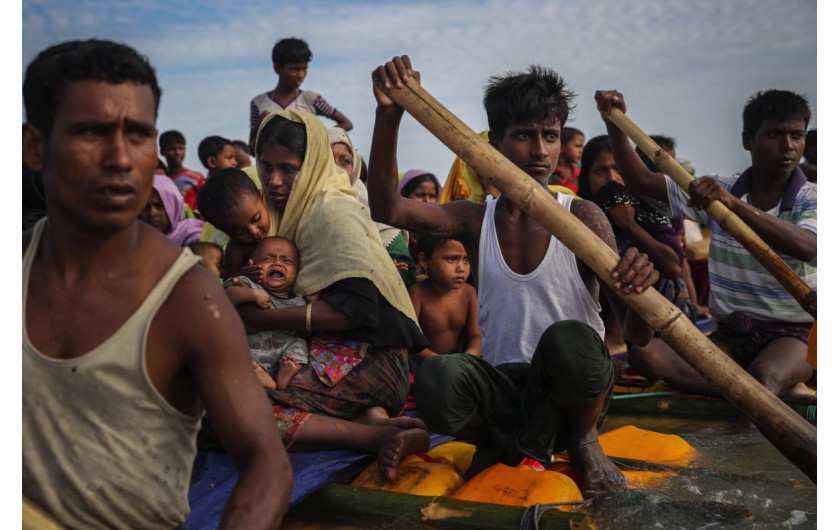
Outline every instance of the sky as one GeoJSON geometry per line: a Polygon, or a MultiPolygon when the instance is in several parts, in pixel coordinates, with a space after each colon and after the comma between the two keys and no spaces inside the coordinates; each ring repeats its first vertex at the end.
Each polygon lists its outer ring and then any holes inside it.
{"type": "MultiPolygon", "coordinates": [[[[629,117],[647,133],[675,137],[677,155],[693,160],[698,174],[740,172],[751,163],[741,144],[741,111],[748,97],[756,91],[773,88],[792,90],[808,98],[813,112],[810,128],[818,127],[817,27],[821,28],[824,95],[832,76],[827,40],[833,40],[828,2],[821,2],[818,21],[816,0],[600,0],[529,1],[345,0],[339,2],[275,0],[25,0],[6,4],[7,39],[21,31],[21,72],[40,50],[67,39],[105,38],[127,43],[147,56],[156,69],[163,92],[158,121],[158,130],[178,129],[187,137],[186,167],[202,171],[196,148],[204,137],[215,134],[247,141],[249,102],[256,94],[272,90],[277,81],[269,54],[277,39],[294,36],[307,40],[314,55],[303,88],[316,91],[353,121],[351,135],[363,158],[369,155],[375,106],[371,90],[370,71],[396,55],[409,54],[426,90],[476,132],[487,127],[481,103],[483,88],[490,76],[539,64],[556,69],[578,95],[570,126],[583,130],[587,139],[606,132],[592,99],[597,89],[619,89],[625,94],[629,117]],[[22,25],[14,25],[18,4],[22,25]]],[[[444,179],[455,156],[408,115],[401,127],[398,156],[400,169],[422,168],[444,179]]],[[[833,275],[824,273],[820,280],[824,311],[837,287],[833,275]]],[[[2,107],[7,126],[26,115],[13,104],[2,107]]],[[[836,102],[824,97],[819,116],[836,115],[836,102]]],[[[837,342],[832,326],[823,326],[823,340],[837,342]]],[[[819,466],[837,467],[824,451],[819,466]]],[[[822,394],[833,403],[832,390],[825,384],[822,394]]],[[[824,195],[837,187],[830,181],[824,181],[824,195]]],[[[823,246],[823,259],[834,257],[830,247],[823,246]]],[[[823,414],[820,433],[829,434],[823,414]]],[[[19,329],[12,325],[8,330],[13,338],[19,329]]],[[[823,222],[834,214],[824,209],[823,222]]]]}
{"type": "MultiPolygon", "coordinates": [[[[217,134],[232,139],[248,139],[249,102],[257,93],[271,91],[277,83],[270,56],[273,44],[282,37],[305,38],[314,54],[303,88],[316,91],[352,120],[354,128],[350,133],[363,158],[369,155],[375,106],[369,77],[373,69],[396,55],[408,54],[427,91],[475,131],[487,128],[481,101],[483,88],[490,76],[539,64],[556,69],[576,94],[576,108],[569,123],[591,137],[606,132],[592,98],[597,89],[618,89],[625,93],[629,117],[649,134],[664,134],[677,139],[677,155],[691,159],[699,173],[732,173],[744,170],[750,162],[740,143],[740,113],[748,97],[760,89],[781,88],[795,91],[809,99],[815,115],[810,127],[817,126],[817,1],[743,0],[655,0],[642,1],[568,0],[561,2],[505,1],[283,1],[185,1],[25,0],[22,4],[22,61],[25,66],[43,48],[66,39],[105,38],[126,42],[148,56],[157,71],[163,92],[157,129],[178,129],[187,137],[186,167],[204,171],[196,153],[198,144],[204,137],[217,134]]],[[[400,169],[422,168],[444,179],[455,156],[412,118],[405,118],[401,130],[398,156],[400,169]]]]}

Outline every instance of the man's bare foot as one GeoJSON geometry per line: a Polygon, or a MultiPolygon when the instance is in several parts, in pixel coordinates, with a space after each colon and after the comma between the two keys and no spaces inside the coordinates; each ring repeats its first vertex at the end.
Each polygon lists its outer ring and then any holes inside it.
{"type": "Polygon", "coordinates": [[[800,382],[792,387],[780,393],[779,397],[785,402],[792,405],[817,405],[817,395],[812,393],[805,383],[800,382]]]}
{"type": "Polygon", "coordinates": [[[627,489],[627,482],[625,477],[617,468],[604,454],[600,445],[597,440],[582,443],[575,447],[569,447],[567,450],[571,464],[580,479],[580,489],[585,499],[606,493],[627,489]]]}
{"type": "Polygon", "coordinates": [[[365,410],[352,420],[355,422],[369,425],[388,426],[398,427],[402,429],[410,429],[415,428],[426,429],[425,423],[421,419],[405,416],[393,417],[389,417],[383,407],[372,407],[365,410]]]}
{"type": "Polygon", "coordinates": [[[398,464],[403,457],[414,452],[428,450],[430,443],[429,433],[424,429],[417,428],[405,429],[395,428],[390,435],[385,437],[380,445],[378,456],[379,471],[382,479],[392,482],[396,480],[398,464]]]}
{"type": "Polygon", "coordinates": [[[281,390],[286,389],[291,379],[301,368],[301,364],[297,363],[294,359],[287,355],[281,356],[280,365],[276,380],[276,389],[281,390]]]}
{"type": "Polygon", "coordinates": [[[265,388],[269,390],[275,390],[276,388],[275,383],[267,372],[257,363],[252,361],[255,373],[261,385],[265,388]]]}

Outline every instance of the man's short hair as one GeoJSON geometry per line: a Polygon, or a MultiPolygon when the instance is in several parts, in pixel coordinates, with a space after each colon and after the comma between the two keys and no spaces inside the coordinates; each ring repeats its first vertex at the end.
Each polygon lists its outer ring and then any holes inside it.
{"type": "Polygon", "coordinates": [[[215,135],[203,139],[199,144],[198,149],[198,155],[201,162],[208,170],[209,168],[207,161],[211,156],[218,156],[224,148],[225,146],[229,145],[235,147],[233,143],[226,138],[215,135]]]}
{"type": "Polygon", "coordinates": [[[574,106],[571,99],[577,95],[568,89],[564,80],[554,70],[537,65],[531,65],[526,72],[508,72],[501,76],[492,76],[485,88],[484,105],[487,114],[489,128],[497,138],[502,138],[508,126],[517,123],[541,122],[550,118],[558,119],[563,126],[567,121],[570,113],[574,106]]]}
{"type": "Polygon", "coordinates": [[[56,111],[59,105],[64,84],[68,82],[88,80],[101,81],[116,85],[128,82],[133,82],[149,86],[155,98],[155,114],[157,115],[161,93],[154,69],[145,57],[127,45],[107,40],[90,39],[68,41],[54,45],[40,52],[27,68],[23,85],[23,94],[27,120],[46,136],[50,135],[56,111]]]}
{"type": "Polygon", "coordinates": [[[272,50],[272,60],[274,65],[281,67],[287,63],[293,63],[310,62],[312,59],[312,53],[307,44],[304,40],[296,38],[286,38],[276,42],[272,50]]]}
{"type": "Polygon", "coordinates": [[[158,141],[160,150],[162,151],[166,149],[166,147],[174,143],[180,143],[186,145],[186,140],[184,135],[180,131],[174,130],[169,130],[160,134],[158,141]]]}
{"type": "Polygon", "coordinates": [[[774,90],[760,91],[750,97],[743,111],[743,131],[748,133],[750,138],[754,138],[762,124],[765,120],[782,121],[799,117],[803,119],[806,129],[811,117],[811,111],[807,101],[804,97],[789,91],[772,89],[774,90]]]}
{"type": "Polygon", "coordinates": [[[197,194],[197,207],[203,218],[208,222],[218,227],[224,224],[231,211],[239,204],[241,198],[249,194],[259,196],[259,191],[255,183],[245,172],[238,168],[230,167],[220,171],[202,185],[197,194]]]}

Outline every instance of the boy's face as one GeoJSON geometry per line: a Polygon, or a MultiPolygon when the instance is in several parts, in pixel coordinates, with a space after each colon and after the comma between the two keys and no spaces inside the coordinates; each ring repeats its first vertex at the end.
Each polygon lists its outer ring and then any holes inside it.
{"type": "Polygon", "coordinates": [[[449,240],[443,245],[437,247],[429,258],[420,253],[421,264],[427,271],[430,281],[445,289],[459,289],[466,281],[470,273],[470,264],[464,247],[459,241],[449,240]]]}
{"type": "Polygon", "coordinates": [[[259,266],[263,274],[262,286],[267,290],[273,293],[287,294],[291,292],[297,273],[299,262],[298,252],[295,246],[287,240],[276,238],[270,238],[260,243],[255,249],[251,257],[255,265],[259,266]]]}
{"type": "Polygon", "coordinates": [[[806,131],[807,126],[803,118],[795,117],[783,121],[765,120],[756,133],[754,138],[750,138],[748,133],[744,132],[742,138],[744,148],[750,151],[753,169],[768,176],[780,179],[787,179],[799,163],[804,151],[806,131]]]}
{"type": "Polygon", "coordinates": [[[167,214],[163,203],[157,190],[153,188],[149,200],[144,208],[138,216],[143,221],[165,234],[168,233],[171,227],[171,223],[167,214]]]}
{"type": "Polygon", "coordinates": [[[576,134],[570,141],[562,145],[561,151],[565,159],[570,163],[580,163],[584,146],[584,135],[576,134]]]}
{"type": "Polygon", "coordinates": [[[201,264],[215,275],[220,278],[224,269],[223,253],[220,249],[214,246],[212,246],[202,250],[201,255],[201,264]]]}
{"type": "Polygon", "coordinates": [[[60,222],[71,221],[77,226],[92,233],[120,231],[131,226],[147,203],[152,189],[152,179],[157,162],[155,98],[150,86],[131,82],[116,84],[92,80],[67,81],[61,89],[50,136],[46,137],[32,123],[23,125],[23,158],[31,170],[42,172],[48,212],[60,222]]]}
{"type": "Polygon", "coordinates": [[[180,142],[171,142],[164,147],[163,152],[168,167],[173,168],[181,167],[183,161],[185,156],[186,148],[185,144],[180,142]]]}
{"type": "Polygon", "coordinates": [[[262,240],[267,234],[270,228],[270,220],[267,208],[262,199],[262,191],[257,194],[247,193],[241,196],[236,204],[228,214],[227,218],[218,222],[217,227],[233,239],[243,244],[253,246],[262,240]]]}
{"type": "Polygon", "coordinates": [[[279,67],[275,64],[275,71],[279,77],[279,83],[284,86],[287,90],[295,90],[300,88],[307,74],[308,62],[299,62],[297,63],[287,63],[279,67]]]}
{"type": "Polygon", "coordinates": [[[208,164],[214,173],[230,167],[237,167],[237,161],[236,157],[237,153],[236,148],[232,145],[225,145],[221,151],[215,156],[210,156],[208,159],[208,164]]]}
{"type": "Polygon", "coordinates": [[[560,136],[561,124],[559,119],[548,118],[542,122],[536,122],[512,124],[507,127],[503,139],[496,138],[491,130],[490,135],[490,143],[518,167],[542,185],[546,185],[548,178],[553,171],[557,164],[561,148],[560,136]]]}

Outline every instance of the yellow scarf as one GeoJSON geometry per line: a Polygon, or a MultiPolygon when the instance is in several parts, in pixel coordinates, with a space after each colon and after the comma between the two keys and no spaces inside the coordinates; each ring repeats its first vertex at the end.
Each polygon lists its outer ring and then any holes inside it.
{"type": "MultiPolygon", "coordinates": [[[[281,118],[304,124],[306,128],[306,149],[302,167],[294,181],[285,210],[281,215],[265,192],[264,197],[271,219],[270,233],[288,238],[297,245],[301,258],[295,288],[296,294],[304,296],[317,292],[342,279],[357,277],[369,279],[390,304],[402,313],[416,322],[416,318],[410,298],[395,266],[382,243],[367,206],[360,203],[345,171],[335,164],[326,127],[317,117],[309,113],[287,110],[271,113],[262,123],[257,135],[257,144],[266,124],[272,120],[281,118]]],[[[261,153],[256,152],[258,161],[261,153]]]]}

